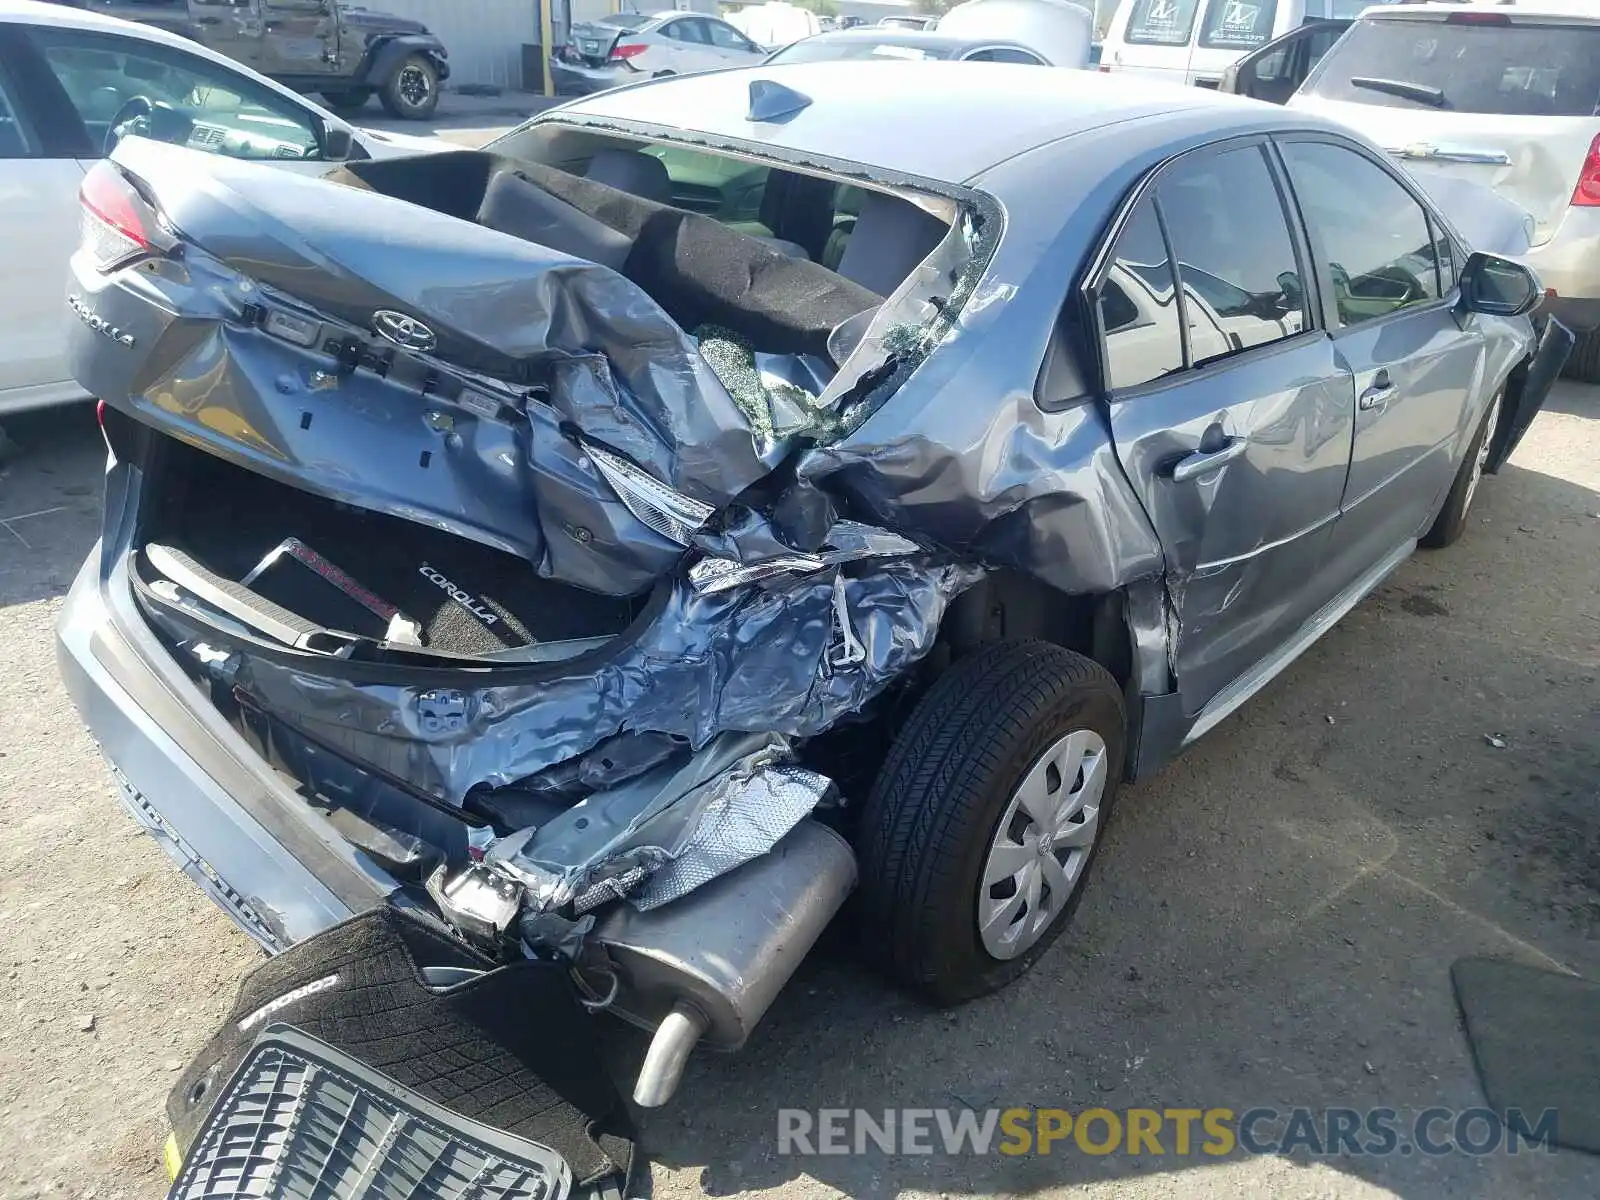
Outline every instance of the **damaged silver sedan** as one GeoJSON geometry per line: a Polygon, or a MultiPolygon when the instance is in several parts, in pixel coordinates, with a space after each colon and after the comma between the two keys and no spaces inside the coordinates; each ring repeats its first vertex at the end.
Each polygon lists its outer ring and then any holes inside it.
{"type": "Polygon", "coordinates": [[[842,63],[756,68],[623,88],[549,112],[482,150],[346,165],[327,179],[281,176],[134,138],[88,175],[70,293],[76,377],[100,402],[110,459],[104,538],[72,589],[60,625],[62,670],[134,813],[254,938],[275,951],[381,902],[432,912],[483,952],[568,961],[585,1002],[657,1029],[635,1099],[664,1103],[696,1042],[738,1047],[854,887],[858,934],[895,978],[940,1004],[990,992],[1024,972],[1067,926],[1121,783],[1154,769],[1234,710],[1422,544],[1455,540],[1482,474],[1498,468],[1532,419],[1572,343],[1560,324],[1529,319],[1541,293],[1526,268],[1469,249],[1428,197],[1369,145],[1312,117],[1193,90],[1003,66],[842,63]]]}

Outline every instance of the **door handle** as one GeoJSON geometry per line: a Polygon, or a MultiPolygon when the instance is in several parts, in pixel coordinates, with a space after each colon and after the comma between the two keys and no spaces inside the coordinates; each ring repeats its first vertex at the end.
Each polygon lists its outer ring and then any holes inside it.
{"type": "Polygon", "coordinates": [[[1178,460],[1171,468],[1170,475],[1175,482],[1186,482],[1200,477],[1218,468],[1244,453],[1248,446],[1247,439],[1240,437],[1232,437],[1219,449],[1208,451],[1195,451],[1178,460]]]}
{"type": "Polygon", "coordinates": [[[220,18],[212,16],[198,16],[193,19],[195,24],[212,26],[220,24],[220,18]]]}
{"type": "Polygon", "coordinates": [[[1386,370],[1380,370],[1374,377],[1372,384],[1359,395],[1358,406],[1361,411],[1381,410],[1393,396],[1396,390],[1386,370]]]}

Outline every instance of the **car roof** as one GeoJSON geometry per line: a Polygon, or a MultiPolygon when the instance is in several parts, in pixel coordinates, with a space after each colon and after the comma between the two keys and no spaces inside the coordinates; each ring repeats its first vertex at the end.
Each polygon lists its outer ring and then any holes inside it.
{"type": "Polygon", "coordinates": [[[1028,48],[1012,38],[978,38],[970,36],[961,36],[929,30],[874,26],[866,26],[820,33],[802,40],[810,42],[849,43],[859,42],[877,45],[890,45],[956,51],[979,46],[1016,46],[1023,49],[1028,48]]]}
{"type": "Polygon", "coordinates": [[[1459,0],[1429,0],[1421,3],[1404,3],[1371,7],[1361,13],[1362,19],[1434,19],[1467,12],[1485,11],[1501,14],[1514,23],[1547,18],[1588,23],[1600,23],[1600,6],[1593,0],[1491,0],[1479,3],[1464,3],[1459,0]]]}
{"type": "Polygon", "coordinates": [[[964,183],[1001,162],[1054,141],[1122,122],[1205,112],[1223,137],[1230,128],[1258,128],[1275,120],[1304,126],[1307,116],[1206,89],[1152,81],[1133,76],[1071,70],[1045,71],[1030,65],[941,61],[829,61],[788,64],[778,63],[660,79],[598,93],[549,111],[537,121],[559,121],[574,113],[602,124],[614,121],[691,132],[713,143],[720,138],[764,144],[796,155],[832,158],[952,184],[964,183]],[[747,121],[750,83],[759,80],[774,82],[809,97],[812,103],[780,122],[747,121]]]}

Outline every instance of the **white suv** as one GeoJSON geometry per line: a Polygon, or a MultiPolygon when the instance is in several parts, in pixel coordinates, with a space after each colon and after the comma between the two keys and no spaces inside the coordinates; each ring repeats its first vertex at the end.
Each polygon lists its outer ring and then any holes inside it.
{"type": "Polygon", "coordinates": [[[1600,79],[1600,7],[1591,0],[1520,0],[1497,4],[1423,3],[1369,9],[1325,55],[1289,103],[1353,125],[1419,174],[1439,174],[1484,184],[1525,208],[1535,220],[1532,249],[1524,256],[1552,294],[1545,307],[1581,335],[1567,372],[1588,382],[1600,382],[1600,79]]]}

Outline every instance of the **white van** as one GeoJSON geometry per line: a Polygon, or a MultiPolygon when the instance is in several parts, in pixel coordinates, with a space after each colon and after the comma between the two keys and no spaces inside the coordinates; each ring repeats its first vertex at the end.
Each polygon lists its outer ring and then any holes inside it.
{"type": "Polygon", "coordinates": [[[1370,4],[1372,0],[1121,0],[1104,43],[1099,70],[1134,73],[1176,82],[1215,88],[1225,71],[1235,60],[1305,23],[1322,19],[1351,20],[1370,4]]]}

